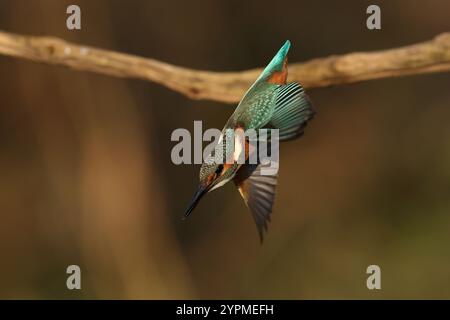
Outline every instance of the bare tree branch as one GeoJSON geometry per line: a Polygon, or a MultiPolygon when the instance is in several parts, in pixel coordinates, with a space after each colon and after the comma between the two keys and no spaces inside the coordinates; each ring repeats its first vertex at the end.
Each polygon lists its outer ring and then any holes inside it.
{"type": "MultiPolygon", "coordinates": [[[[208,99],[230,103],[238,101],[256,78],[261,70],[257,69],[239,72],[214,72],[189,69],[172,65],[152,59],[146,58],[74,44],[57,38],[25,36],[0,31],[0,54],[51,64],[65,66],[78,70],[90,71],[113,76],[128,78],[136,78],[158,83],[194,99],[208,99]]],[[[306,62],[290,64],[288,81],[298,81],[306,87],[320,87],[350,83],[374,79],[394,77],[408,75],[450,71],[450,33],[443,33],[429,41],[393,49],[371,52],[352,53],[311,60],[306,62]]]]}

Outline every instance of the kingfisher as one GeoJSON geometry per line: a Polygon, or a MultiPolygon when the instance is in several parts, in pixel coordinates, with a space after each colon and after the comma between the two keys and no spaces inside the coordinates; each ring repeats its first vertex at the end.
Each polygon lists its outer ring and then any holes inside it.
{"type": "Polygon", "coordinates": [[[262,243],[272,211],[275,195],[278,173],[268,175],[263,173],[263,163],[260,158],[254,163],[236,161],[243,151],[247,160],[252,152],[248,139],[234,144],[226,143],[224,137],[226,130],[243,131],[250,129],[256,130],[263,129],[278,129],[278,141],[292,140],[302,136],[306,125],[314,116],[315,112],[309,99],[301,85],[297,82],[287,83],[288,69],[287,71],[288,60],[287,56],[291,42],[287,40],[242,98],[234,112],[225,125],[215,150],[223,150],[224,156],[228,160],[231,156],[231,161],[217,161],[210,155],[204,160],[200,170],[199,177],[200,183],[185,213],[185,219],[189,216],[205,194],[220,187],[233,180],[255,221],[261,242],[262,243]]]}

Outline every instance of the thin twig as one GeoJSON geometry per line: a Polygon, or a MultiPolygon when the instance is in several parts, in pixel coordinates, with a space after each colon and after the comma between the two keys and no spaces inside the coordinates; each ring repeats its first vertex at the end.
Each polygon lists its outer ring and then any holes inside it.
{"type": "MultiPolygon", "coordinates": [[[[239,72],[214,72],[189,69],[172,65],[152,59],[74,44],[57,38],[47,37],[24,36],[0,31],[0,54],[51,64],[65,66],[78,70],[90,71],[113,76],[128,78],[136,78],[158,83],[194,99],[207,99],[231,103],[239,101],[243,94],[257,77],[261,69],[256,69],[239,72]]],[[[450,33],[443,33],[429,41],[393,49],[371,52],[352,53],[315,59],[306,62],[290,64],[288,81],[297,81],[306,87],[320,87],[350,83],[374,79],[394,77],[408,75],[450,71],[450,33]]]]}

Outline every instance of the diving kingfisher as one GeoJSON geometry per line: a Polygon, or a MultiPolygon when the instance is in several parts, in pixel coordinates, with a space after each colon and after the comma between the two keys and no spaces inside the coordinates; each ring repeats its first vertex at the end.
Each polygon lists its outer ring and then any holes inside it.
{"type": "MultiPolygon", "coordinates": [[[[237,160],[236,153],[245,151],[245,159],[249,159],[249,145],[247,140],[244,141],[245,145],[233,145],[234,150],[229,150],[230,144],[225,144],[223,137],[226,130],[269,129],[278,129],[279,141],[291,140],[301,136],[308,121],[312,119],[315,113],[308,97],[299,83],[294,82],[287,84],[287,54],[290,47],[290,42],[288,39],[240,101],[236,109],[227,122],[218,141],[218,150],[223,149],[226,157],[232,156],[237,160]]],[[[275,196],[275,189],[277,182],[277,174],[263,175],[262,170],[263,163],[258,160],[255,165],[247,162],[241,164],[233,160],[225,163],[219,163],[209,156],[204,161],[201,167],[199,176],[200,182],[191,202],[185,213],[185,218],[189,216],[200,200],[205,194],[233,180],[251,213],[258,229],[261,243],[269,221],[275,196]]]]}

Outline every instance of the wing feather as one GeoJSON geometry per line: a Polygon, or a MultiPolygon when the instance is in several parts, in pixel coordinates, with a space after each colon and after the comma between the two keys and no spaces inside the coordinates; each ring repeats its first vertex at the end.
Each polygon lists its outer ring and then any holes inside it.
{"type": "Polygon", "coordinates": [[[267,232],[275,196],[275,190],[277,183],[277,175],[262,175],[261,170],[263,164],[245,164],[240,169],[234,179],[235,182],[247,206],[250,210],[258,230],[261,243],[263,240],[265,230],[267,232]]]}

